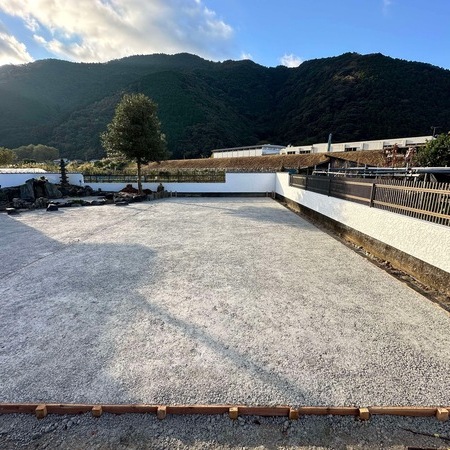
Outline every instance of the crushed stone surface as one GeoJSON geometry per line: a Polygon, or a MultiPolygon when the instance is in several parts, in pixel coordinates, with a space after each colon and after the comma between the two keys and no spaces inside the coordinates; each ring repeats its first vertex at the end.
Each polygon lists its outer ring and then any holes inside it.
{"type": "MultiPolygon", "coordinates": [[[[273,200],[262,198],[175,198],[120,207],[111,205],[60,210],[56,212],[34,211],[14,216],[0,215],[0,312],[0,402],[203,404],[231,403],[255,405],[450,405],[450,377],[449,314],[382,270],[273,200]]],[[[289,433],[299,437],[303,426],[292,425],[284,432],[282,419],[261,419],[260,426],[250,421],[243,425],[220,418],[217,430],[232,441],[209,441],[205,418],[179,417],[156,423],[154,448],[233,448],[233,444],[266,449],[263,436],[273,436],[279,448],[293,448],[289,433]],[[232,442],[245,424],[263,440],[232,442]],[[199,435],[198,442],[186,440],[188,430],[199,435]]],[[[349,438],[354,448],[365,448],[349,437],[368,429],[372,440],[382,438],[391,446],[402,445],[396,437],[393,441],[383,434],[386,430],[415,439],[431,439],[398,429],[396,419],[378,418],[365,425],[348,418],[313,418],[298,421],[323,436],[349,438]],[[336,433],[334,423],[345,431],[336,433]]],[[[129,441],[131,448],[140,448],[138,435],[150,440],[150,431],[141,424],[150,416],[104,416],[96,422],[82,416],[71,429],[97,427],[94,436],[104,432],[129,441]]],[[[62,418],[37,420],[3,416],[0,420],[0,440],[14,444],[14,430],[23,437],[22,429],[30,421],[40,437],[22,445],[32,445],[49,436],[58,436],[62,418]],[[51,420],[59,422],[55,429],[42,432],[41,425],[51,420]]],[[[327,448],[325,439],[294,444],[327,448]]],[[[71,447],[70,434],[65,428],[64,439],[53,444],[71,447]]],[[[449,426],[427,418],[430,427],[449,426]]],[[[112,443],[90,448],[122,448],[112,443]]]]}

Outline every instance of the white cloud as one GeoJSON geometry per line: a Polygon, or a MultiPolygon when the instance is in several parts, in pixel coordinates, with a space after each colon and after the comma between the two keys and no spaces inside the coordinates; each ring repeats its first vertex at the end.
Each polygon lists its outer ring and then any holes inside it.
{"type": "Polygon", "coordinates": [[[392,0],[382,0],[383,2],[382,8],[383,12],[383,14],[387,14],[391,5],[392,5],[392,0]]]}
{"type": "Polygon", "coordinates": [[[281,64],[290,68],[294,68],[299,66],[303,61],[302,59],[297,56],[293,54],[286,54],[280,58],[280,60],[281,64]]]}
{"type": "Polygon", "coordinates": [[[251,54],[250,53],[242,52],[241,55],[241,59],[244,60],[252,60],[253,58],[251,54]]]}
{"type": "Polygon", "coordinates": [[[0,21],[0,65],[11,64],[20,64],[27,63],[33,61],[33,58],[28,53],[25,45],[17,40],[14,36],[11,35],[0,21]]]}
{"type": "Polygon", "coordinates": [[[28,2],[21,0],[0,0],[0,11],[23,20],[25,26],[32,31],[35,42],[44,46],[46,50],[58,57],[78,61],[105,61],[133,54],[191,52],[210,59],[220,59],[229,56],[234,32],[232,27],[219,18],[215,12],[205,7],[200,0],[77,0],[36,0],[28,2]]]}

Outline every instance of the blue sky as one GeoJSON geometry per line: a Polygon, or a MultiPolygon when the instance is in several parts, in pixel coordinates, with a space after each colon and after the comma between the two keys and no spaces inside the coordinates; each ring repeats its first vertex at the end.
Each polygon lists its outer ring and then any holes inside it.
{"type": "Polygon", "coordinates": [[[425,62],[450,70],[450,0],[205,0],[76,0],[0,0],[0,64],[19,64],[45,58],[54,58],[84,62],[102,62],[134,54],[190,52],[211,60],[240,59],[247,58],[266,66],[288,65],[293,68],[306,60],[338,55],[348,51],[364,54],[380,52],[388,56],[409,60],[425,62]]]}

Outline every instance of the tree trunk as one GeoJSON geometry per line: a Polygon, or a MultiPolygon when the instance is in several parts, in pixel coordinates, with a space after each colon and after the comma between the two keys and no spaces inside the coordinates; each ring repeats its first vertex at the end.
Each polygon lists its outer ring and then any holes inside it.
{"type": "Polygon", "coordinates": [[[141,173],[141,162],[138,158],[137,162],[137,166],[138,190],[138,194],[140,195],[142,194],[142,190],[141,173]]]}

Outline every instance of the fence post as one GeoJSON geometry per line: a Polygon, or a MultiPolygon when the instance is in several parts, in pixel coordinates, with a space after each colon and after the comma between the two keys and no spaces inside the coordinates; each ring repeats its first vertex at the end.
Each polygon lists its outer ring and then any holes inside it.
{"type": "Polygon", "coordinates": [[[376,183],[372,183],[371,191],[370,194],[370,198],[369,207],[373,207],[376,191],[376,183]]]}
{"type": "Polygon", "coordinates": [[[331,182],[332,178],[330,177],[328,177],[328,194],[326,195],[330,196],[331,194],[331,182]]]}

